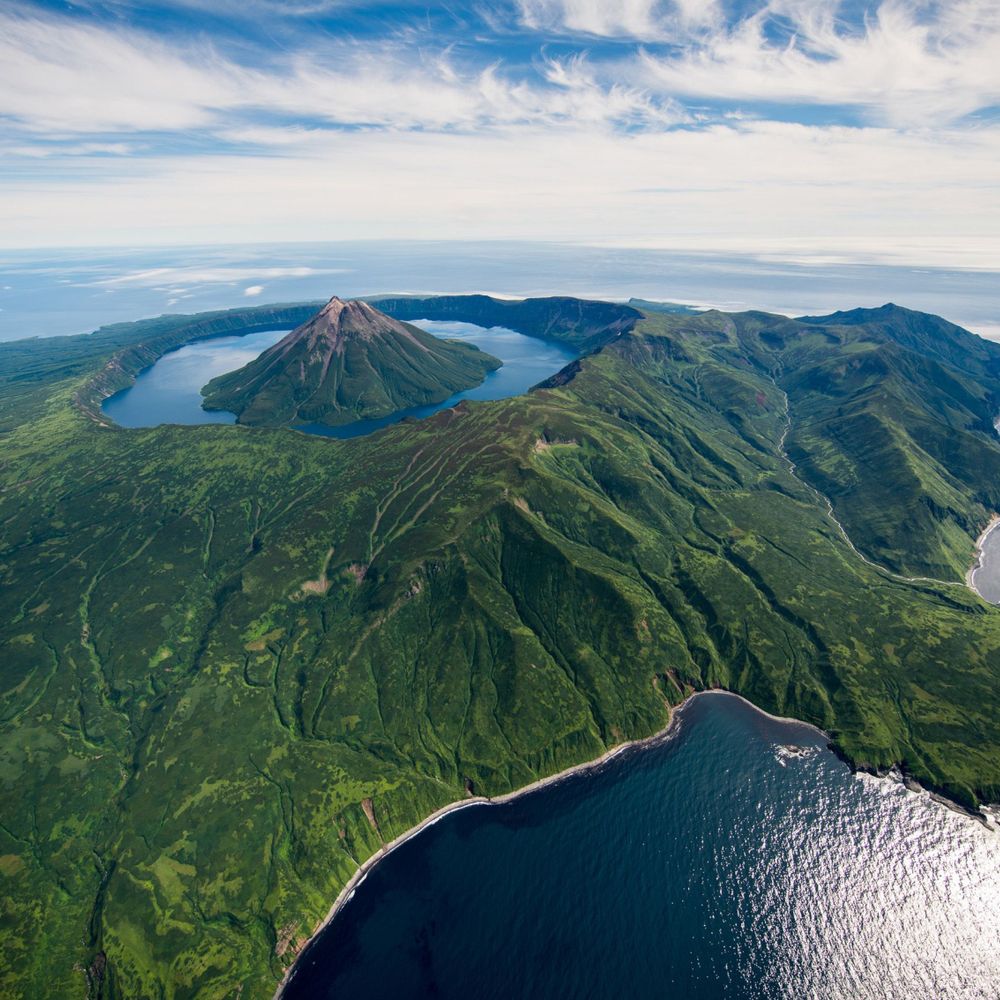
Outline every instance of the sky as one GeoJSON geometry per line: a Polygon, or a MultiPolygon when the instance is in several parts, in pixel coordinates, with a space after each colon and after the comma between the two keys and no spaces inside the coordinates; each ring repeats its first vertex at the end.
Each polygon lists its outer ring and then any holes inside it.
{"type": "Polygon", "coordinates": [[[0,2],[0,246],[7,248],[347,240],[521,240],[760,256],[808,262],[849,261],[1000,270],[1000,0],[492,0],[432,4],[370,0],[175,0],[140,4],[125,0],[32,3],[0,2]]]}

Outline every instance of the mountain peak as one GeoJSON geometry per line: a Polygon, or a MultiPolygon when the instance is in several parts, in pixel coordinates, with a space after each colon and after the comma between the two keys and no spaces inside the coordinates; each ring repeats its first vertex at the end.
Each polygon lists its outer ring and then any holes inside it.
{"type": "Polygon", "coordinates": [[[797,317],[797,322],[807,323],[813,325],[840,325],[857,326],[899,317],[915,316],[922,317],[928,315],[916,312],[891,302],[888,302],[878,307],[860,307],[849,310],[841,310],[830,314],[803,316],[797,317]]]}
{"type": "Polygon", "coordinates": [[[313,318],[294,330],[277,345],[287,353],[293,346],[304,341],[310,349],[319,348],[342,351],[347,342],[353,340],[371,340],[389,333],[404,337],[418,344],[412,333],[405,325],[358,299],[344,300],[334,295],[313,318]]]}
{"type": "Polygon", "coordinates": [[[240,423],[271,425],[318,422],[334,425],[381,416],[412,406],[443,401],[455,391],[477,385],[501,362],[471,345],[441,340],[413,326],[390,317],[362,300],[344,300],[334,295],[319,312],[243,368],[215,378],[202,389],[205,409],[221,409],[236,413],[240,423]]]}

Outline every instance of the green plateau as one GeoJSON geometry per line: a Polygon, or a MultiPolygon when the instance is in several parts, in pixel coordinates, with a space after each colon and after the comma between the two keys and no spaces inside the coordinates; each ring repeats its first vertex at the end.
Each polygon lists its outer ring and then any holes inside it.
{"type": "Polygon", "coordinates": [[[99,404],[169,350],[200,338],[306,323],[321,304],[291,304],[118,324],[85,336],[0,343],[0,994],[22,996],[268,998],[358,865],[437,809],[468,794],[503,794],[665,727],[673,707],[694,691],[724,687],[768,711],[822,726],[843,758],[871,772],[895,768],[971,811],[1000,798],[1000,613],[963,584],[979,532],[1000,506],[1000,348],[936,317],[891,306],[795,320],[763,313],[686,312],[556,298],[509,302],[478,295],[371,300],[397,321],[451,318],[571,343],[583,356],[522,397],[458,406],[354,440],[330,440],[285,427],[173,426],[125,430],[104,417],[99,404]]]}
{"type": "Polygon", "coordinates": [[[314,316],[244,367],[215,378],[203,389],[205,409],[235,412],[239,423],[257,425],[307,424],[316,422],[333,425],[384,416],[406,408],[443,401],[455,392],[480,384],[487,373],[501,366],[500,361],[469,344],[439,339],[411,325],[396,320],[362,301],[345,302],[335,296],[314,316]]]}

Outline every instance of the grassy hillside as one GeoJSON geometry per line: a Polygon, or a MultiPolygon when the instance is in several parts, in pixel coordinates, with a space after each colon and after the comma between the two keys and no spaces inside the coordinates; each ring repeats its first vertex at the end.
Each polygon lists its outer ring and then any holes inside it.
{"type": "MultiPolygon", "coordinates": [[[[130,337],[81,350],[72,370],[40,361],[30,406],[10,403],[0,462],[0,878],[0,992],[11,995],[137,997],[265,997],[360,861],[473,783],[478,793],[500,794],[661,728],[685,693],[717,685],[739,692],[765,709],[822,725],[845,756],[868,768],[896,765],[968,805],[1000,798],[1000,614],[959,584],[978,529],[994,502],[996,350],[961,332],[947,355],[934,336],[915,340],[916,313],[866,323],[833,318],[799,323],[761,314],[655,315],[585,334],[598,348],[544,388],[516,399],[460,407],[348,442],[311,437],[288,430],[209,426],[122,430],[94,419],[93,401],[121,372],[130,337]]],[[[32,345],[0,345],[0,375],[25,362],[32,345]]],[[[14,375],[0,385],[0,404],[20,390],[14,375]]],[[[546,327],[574,339],[570,319],[546,327]]]]}
{"type": "Polygon", "coordinates": [[[906,575],[961,578],[968,565],[968,536],[975,536],[993,511],[1000,510],[1000,451],[994,423],[1000,411],[1000,348],[940,319],[889,305],[875,310],[857,310],[799,323],[775,324],[772,319],[749,317],[738,320],[742,351],[772,368],[779,385],[787,392],[793,420],[786,446],[804,477],[830,499],[841,522],[859,549],[878,562],[906,575]]]}

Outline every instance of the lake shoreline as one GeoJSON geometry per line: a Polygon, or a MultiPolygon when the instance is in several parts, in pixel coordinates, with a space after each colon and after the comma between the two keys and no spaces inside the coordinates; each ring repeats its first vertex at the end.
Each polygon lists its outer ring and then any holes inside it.
{"type": "Polygon", "coordinates": [[[204,390],[210,380],[240,369],[288,333],[284,325],[267,330],[227,330],[174,343],[162,352],[151,343],[139,342],[133,349],[143,355],[141,367],[112,380],[98,392],[94,416],[103,427],[130,430],[167,426],[182,428],[211,425],[272,430],[282,427],[315,437],[346,441],[384,431],[408,420],[423,420],[467,402],[491,402],[524,395],[580,358],[574,346],[547,335],[524,334],[502,326],[485,327],[460,321],[417,320],[416,325],[439,340],[473,346],[497,359],[499,367],[487,372],[479,382],[427,403],[404,407],[378,417],[357,419],[334,425],[303,421],[291,424],[241,424],[234,413],[220,406],[205,406],[204,390]],[[253,358],[246,354],[246,345],[253,345],[253,358]],[[220,359],[227,351],[234,355],[227,362],[220,359]],[[258,346],[253,338],[269,337],[258,346]]]}
{"type": "MultiPolygon", "coordinates": [[[[816,726],[803,720],[769,713],[738,693],[719,688],[715,688],[691,693],[670,709],[670,717],[665,727],[648,737],[621,743],[609,749],[598,758],[581,763],[512,791],[495,797],[470,796],[445,805],[391,841],[362,863],[342,889],[325,917],[314,928],[280,981],[274,994],[274,1000],[281,1000],[286,988],[294,976],[298,963],[321,934],[333,921],[374,867],[391,852],[446,816],[463,809],[478,806],[501,805],[581,774],[595,771],[622,754],[634,750],[642,750],[667,742],[677,736],[681,722],[678,714],[696,698],[714,695],[723,695],[737,699],[758,713],[773,721],[807,728],[822,736],[828,749],[855,773],[862,773],[881,779],[899,780],[907,790],[919,794],[926,792],[930,798],[950,810],[989,826],[984,817],[908,779],[897,769],[888,769],[881,773],[860,767],[838,751],[828,733],[816,726]]],[[[1000,523],[999,515],[994,526],[1000,523]]]]}

